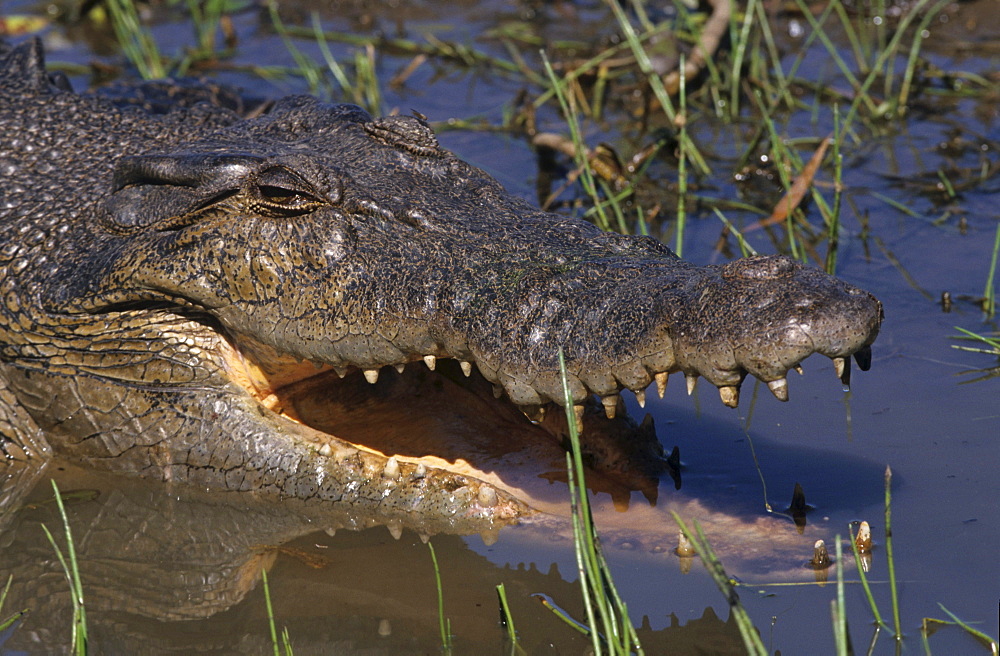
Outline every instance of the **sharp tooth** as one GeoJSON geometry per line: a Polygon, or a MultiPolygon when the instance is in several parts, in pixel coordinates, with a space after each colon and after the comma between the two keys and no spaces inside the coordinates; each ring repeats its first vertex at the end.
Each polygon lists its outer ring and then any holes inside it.
{"type": "Polygon", "coordinates": [[[859,526],[857,534],[855,538],[855,543],[860,553],[869,553],[872,549],[872,540],[870,527],[867,521],[862,521],[859,526]]]}
{"type": "Polygon", "coordinates": [[[777,399],[784,402],[788,402],[788,388],[787,381],[784,377],[779,379],[774,380],[767,383],[768,388],[777,399]]]}
{"type": "Polygon", "coordinates": [[[845,367],[849,366],[849,362],[846,358],[840,357],[833,357],[832,360],[835,368],[836,374],[838,378],[842,378],[844,374],[845,367]]]}
{"type": "Polygon", "coordinates": [[[664,398],[665,393],[667,386],[669,374],[666,372],[656,373],[655,378],[659,398],[664,398]]]}
{"type": "Polygon", "coordinates": [[[645,406],[646,399],[644,390],[639,390],[635,392],[635,396],[637,401],[640,406],[640,408],[644,408],[645,406]]]}
{"type": "Polygon", "coordinates": [[[800,375],[804,375],[804,371],[801,366],[802,365],[795,365],[794,370],[800,375]]]}
{"type": "Polygon", "coordinates": [[[582,432],[583,430],[583,419],[585,410],[585,406],[581,404],[576,404],[573,409],[574,409],[577,431],[582,432]]]}
{"type": "Polygon", "coordinates": [[[397,459],[393,456],[388,459],[383,469],[382,474],[383,477],[389,479],[396,479],[399,475],[400,471],[400,467],[397,459]]]}
{"type": "Polygon", "coordinates": [[[822,568],[824,569],[830,566],[830,560],[826,546],[824,541],[820,539],[814,543],[814,553],[810,563],[814,568],[822,568]]]}
{"type": "Polygon", "coordinates": [[[471,376],[472,370],[472,364],[467,361],[460,361],[460,366],[463,373],[466,377],[471,376]]]}
{"type": "Polygon", "coordinates": [[[872,354],[871,345],[865,347],[854,353],[854,358],[857,363],[860,370],[863,371],[868,371],[871,366],[872,354]]]}
{"type": "Polygon", "coordinates": [[[395,365],[395,368],[399,374],[403,374],[405,369],[405,365],[404,363],[400,363],[395,365]]]}
{"type": "Polygon", "coordinates": [[[391,535],[395,540],[399,540],[401,538],[403,529],[401,524],[393,522],[387,523],[387,527],[391,535]]]}
{"type": "Polygon", "coordinates": [[[492,487],[484,485],[479,488],[477,498],[480,505],[485,508],[491,508],[497,505],[498,501],[498,496],[496,490],[492,487]]]}
{"type": "Polygon", "coordinates": [[[318,451],[320,455],[327,457],[332,454],[332,449],[329,443],[325,443],[321,445],[318,451]]]}
{"type": "Polygon", "coordinates": [[[720,397],[724,405],[733,408],[738,407],[739,399],[739,388],[735,386],[724,386],[719,388],[720,397]]]}
{"type": "Polygon", "coordinates": [[[685,374],[687,390],[687,393],[689,396],[693,394],[697,383],[697,374],[685,374]]]}
{"type": "Polygon", "coordinates": [[[498,399],[502,397],[504,391],[502,386],[498,385],[499,384],[494,384],[492,388],[493,394],[496,399],[498,399]]]}
{"type": "Polygon", "coordinates": [[[334,367],[334,369],[337,374],[340,378],[342,378],[346,375],[348,371],[348,367],[334,367]]]}
{"type": "Polygon", "coordinates": [[[602,397],[602,403],[604,407],[606,415],[608,419],[614,419],[619,398],[618,394],[608,395],[609,396],[602,397]]]}
{"type": "Polygon", "coordinates": [[[427,355],[422,358],[428,368],[433,371],[436,366],[436,357],[432,355],[427,355]]]}
{"type": "Polygon", "coordinates": [[[844,386],[846,391],[850,384],[851,374],[851,364],[849,358],[834,358],[834,364],[838,377],[844,386]]]}
{"type": "Polygon", "coordinates": [[[369,369],[364,371],[364,376],[369,383],[374,384],[377,382],[379,375],[379,369],[369,369]]]}

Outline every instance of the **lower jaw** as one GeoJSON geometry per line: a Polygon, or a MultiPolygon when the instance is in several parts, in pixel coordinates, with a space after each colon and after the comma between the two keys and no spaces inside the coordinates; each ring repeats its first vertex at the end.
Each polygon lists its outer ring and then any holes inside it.
{"type": "MultiPolygon", "coordinates": [[[[523,502],[533,509],[564,515],[568,498],[564,487],[551,482],[566,480],[566,453],[559,436],[549,431],[560,423],[546,420],[549,430],[531,421],[512,403],[494,397],[492,385],[477,373],[467,377],[457,361],[441,360],[434,372],[419,364],[411,364],[401,373],[384,367],[376,384],[370,384],[359,370],[342,377],[333,372],[325,372],[280,389],[273,411],[320,432],[356,446],[361,451],[474,479],[523,502]]],[[[633,489],[653,497],[666,461],[653,456],[647,461],[588,472],[588,486],[611,495],[617,504],[627,505],[633,489]]],[[[625,434],[637,426],[626,417],[607,420],[599,403],[595,403],[585,423],[595,434],[609,422],[616,424],[613,432],[625,434]]],[[[551,407],[549,414],[563,414],[563,408],[551,407]]]]}

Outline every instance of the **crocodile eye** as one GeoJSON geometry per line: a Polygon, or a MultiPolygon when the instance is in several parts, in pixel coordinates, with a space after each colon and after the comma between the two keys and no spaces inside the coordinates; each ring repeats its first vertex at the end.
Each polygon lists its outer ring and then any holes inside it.
{"type": "Polygon", "coordinates": [[[272,167],[260,172],[255,178],[254,200],[257,207],[262,213],[274,216],[292,216],[304,214],[313,211],[325,203],[310,184],[289,169],[282,167],[272,167]]]}
{"type": "Polygon", "coordinates": [[[266,203],[281,206],[290,209],[302,208],[302,207],[319,202],[319,200],[312,196],[294,190],[270,185],[258,186],[261,199],[266,203]]]}

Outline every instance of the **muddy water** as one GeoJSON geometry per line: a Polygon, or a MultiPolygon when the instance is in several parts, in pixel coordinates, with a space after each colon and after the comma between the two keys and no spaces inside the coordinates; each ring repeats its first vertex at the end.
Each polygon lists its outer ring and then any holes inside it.
{"type": "MultiPolygon", "coordinates": [[[[803,566],[817,536],[831,544],[856,519],[871,522],[877,543],[870,572],[882,613],[890,617],[884,542],[883,475],[887,464],[894,473],[892,517],[905,653],[918,653],[921,618],[944,616],[937,603],[996,636],[998,629],[1000,514],[1000,390],[996,377],[978,382],[965,371],[997,364],[994,359],[951,349],[956,326],[976,331],[995,329],[973,304],[959,300],[947,315],[935,301],[943,291],[976,297],[983,290],[998,213],[997,177],[947,203],[933,189],[938,168],[996,166],[1000,125],[995,100],[929,104],[896,130],[853,147],[845,156],[844,177],[850,199],[837,274],[883,299],[887,316],[870,373],[855,373],[851,392],[843,393],[828,361],[810,360],[789,380],[792,402],[781,405],[762,387],[745,386],[739,411],[722,407],[714,390],[702,385],[690,399],[675,380],[662,401],[650,392],[648,406],[665,447],[679,446],[684,465],[680,491],[669,478],[661,483],[655,510],[637,493],[624,513],[604,494],[594,498],[615,577],[650,653],[741,653],[726,604],[700,566],[675,557],[664,512],[672,507],[707,524],[728,568],[746,583],[740,595],[772,653],[807,654],[832,650],[829,605],[835,591],[803,566]],[[783,515],[795,483],[802,483],[811,511],[803,534],[783,515]],[[919,216],[908,216],[883,198],[912,207],[919,216]],[[789,580],[812,585],[768,587],[789,580]]],[[[261,653],[270,648],[259,570],[269,566],[272,602],[298,653],[436,653],[439,644],[433,572],[421,535],[379,527],[331,530],[358,521],[291,504],[173,489],[53,467],[42,476],[23,509],[0,524],[0,578],[13,573],[15,585],[1,616],[23,607],[32,611],[12,633],[0,635],[0,650],[57,651],[69,642],[68,590],[38,523],[57,526],[46,478],[54,474],[64,489],[94,490],[69,504],[79,549],[92,638],[96,653],[261,653]]],[[[502,652],[494,585],[504,582],[528,653],[581,653],[585,644],[530,596],[539,592],[581,617],[572,546],[558,525],[542,523],[474,537],[433,536],[457,653],[502,652]]],[[[457,2],[403,3],[375,16],[354,2],[320,8],[327,28],[415,37],[426,31],[501,55],[504,49],[484,34],[525,19],[543,39],[582,39],[614,33],[599,5],[581,5],[571,17],[556,7],[457,2]]],[[[523,82],[491,70],[463,71],[438,62],[419,66],[402,87],[384,89],[383,110],[415,108],[434,121],[481,116],[496,124],[523,82]]],[[[995,1],[964,3],[930,39],[929,56],[939,67],[988,74],[1000,69],[997,23],[984,19],[995,1]]],[[[513,192],[535,200],[536,157],[524,140],[493,133],[454,131],[441,134],[443,144],[494,174],[513,192]]],[[[251,10],[233,17],[241,41],[236,63],[291,65],[292,59],[251,10]]],[[[52,60],[82,63],[104,58],[106,39],[80,29],[47,31],[52,60]]],[[[750,127],[719,127],[704,117],[691,125],[697,141],[715,153],[714,168],[725,173],[750,127]]],[[[720,224],[707,215],[687,226],[684,256],[697,262],[712,262],[720,224]]],[[[874,632],[860,586],[849,582],[846,599],[855,649],[862,652],[874,632]]],[[[217,76],[266,96],[305,90],[292,78],[273,84],[251,75],[223,71],[217,76]]],[[[963,633],[947,627],[930,638],[934,654],[978,653],[979,647],[963,633]]],[[[792,137],[825,135],[832,129],[826,111],[796,117],[783,129],[792,137]]],[[[190,39],[189,25],[164,20],[156,30],[167,52],[190,39]]],[[[744,191],[718,172],[707,195],[736,198],[744,191]]],[[[629,148],[628,135],[591,128],[587,140],[629,148]]],[[[828,57],[818,52],[806,62],[817,80],[832,76],[828,57]]],[[[409,59],[384,55],[377,60],[383,80],[392,77],[409,59]]],[[[747,238],[762,252],[775,251],[770,238],[758,231],[747,238]]],[[[883,634],[874,653],[894,653],[893,641],[883,634]]],[[[658,161],[653,173],[669,180],[672,168],[658,161]]],[[[22,13],[38,8],[18,1],[3,6],[22,13]]],[[[559,122],[542,112],[542,125],[560,131],[559,122]]],[[[559,496],[563,484],[545,482],[550,495],[559,496]]],[[[671,226],[653,227],[671,241],[671,226]]],[[[633,416],[644,413],[627,397],[633,416]]]]}

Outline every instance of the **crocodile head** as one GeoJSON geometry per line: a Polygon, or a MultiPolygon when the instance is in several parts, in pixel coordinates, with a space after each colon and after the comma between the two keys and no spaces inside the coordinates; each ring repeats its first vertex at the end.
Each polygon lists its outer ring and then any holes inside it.
{"type": "Polygon", "coordinates": [[[696,267],[682,261],[655,240],[604,233],[588,223],[540,212],[506,193],[491,177],[442,150],[420,117],[372,118],[355,106],[326,106],[310,98],[295,98],[279,104],[271,114],[172,151],[121,158],[114,167],[113,192],[100,222],[103,230],[126,237],[126,243],[86,297],[87,309],[137,301],[162,302],[203,310],[216,319],[240,358],[255,397],[269,396],[302,376],[293,363],[313,363],[301,371],[361,369],[374,382],[381,368],[447,357],[474,364],[518,406],[564,401],[557,356],[563,348],[574,404],[595,393],[607,399],[626,387],[640,394],[655,378],[676,371],[706,378],[721,389],[724,403],[736,405],[738,386],[748,372],[767,382],[782,401],[786,398],[785,372],[816,351],[841,362],[854,353],[865,370],[881,317],[880,305],[870,294],[785,257],[753,257],[717,267],[696,267]]]}
{"type": "MultiPolygon", "coordinates": [[[[374,383],[383,369],[453,357],[467,375],[474,368],[518,407],[565,402],[558,355],[564,353],[570,401],[577,406],[596,393],[612,413],[624,388],[641,395],[655,379],[662,394],[669,373],[682,371],[691,385],[699,375],[718,387],[724,404],[736,406],[740,384],[748,373],[763,380],[780,400],[787,400],[786,372],[814,352],[833,358],[846,380],[851,354],[865,370],[883,313],[872,295],[784,257],[759,257],[703,268],[683,261],[654,239],[607,234],[582,220],[547,214],[506,193],[494,179],[443,150],[421,117],[373,118],[358,108],[293,96],[260,118],[184,124],[184,113],[152,118],[108,107],[91,98],[87,108],[111,123],[110,160],[90,165],[93,191],[58,234],[66,244],[24,283],[45,312],[31,320],[41,339],[5,346],[4,358],[18,373],[41,369],[58,383],[33,383],[13,373],[22,400],[85,459],[107,464],[128,454],[132,470],[198,481],[220,476],[230,488],[276,487],[286,494],[387,497],[387,480],[405,510],[426,499],[431,488],[450,492],[449,512],[516,515],[524,508],[440,460],[398,457],[340,440],[306,410],[307,402],[356,369],[374,383]],[[124,136],[113,137],[116,114],[124,136]]],[[[63,208],[75,198],[57,176],[48,207],[63,208]]],[[[79,96],[48,89],[47,105],[80,104],[79,96]]],[[[37,211],[14,202],[17,217],[37,211]]]]}

